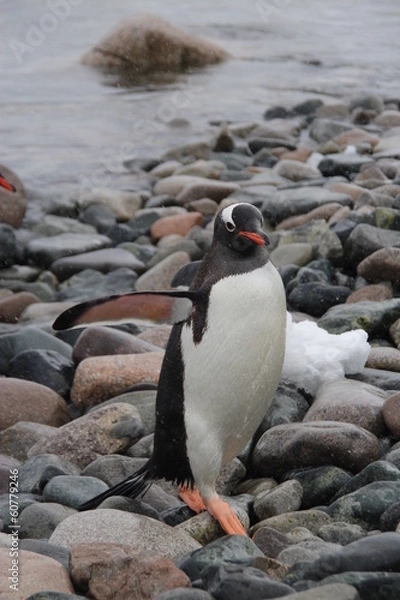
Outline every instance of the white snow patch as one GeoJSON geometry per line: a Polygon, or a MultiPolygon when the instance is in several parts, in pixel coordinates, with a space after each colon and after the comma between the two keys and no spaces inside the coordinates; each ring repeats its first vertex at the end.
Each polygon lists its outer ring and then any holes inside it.
{"type": "Polygon", "coordinates": [[[290,381],[314,395],[319,387],[323,382],[331,381],[342,378],[347,374],[357,373],[363,368],[370,352],[370,346],[367,341],[368,335],[364,330],[360,329],[349,331],[338,335],[332,334],[321,328],[314,322],[308,320],[297,323],[293,323],[291,315],[287,313],[286,351],[282,378],[290,381]]]}

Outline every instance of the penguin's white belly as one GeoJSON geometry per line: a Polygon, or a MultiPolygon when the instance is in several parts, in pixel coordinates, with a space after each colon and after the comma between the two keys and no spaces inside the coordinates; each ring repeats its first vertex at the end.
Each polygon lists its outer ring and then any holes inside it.
{"type": "Polygon", "coordinates": [[[182,330],[182,353],[184,364],[185,425],[187,436],[187,451],[195,481],[207,477],[206,470],[212,476],[218,474],[220,467],[238,454],[250,439],[263,417],[272,399],[279,381],[285,350],[286,303],[281,278],[273,266],[269,262],[265,266],[248,273],[224,278],[213,286],[209,301],[207,327],[200,343],[196,345],[193,341],[191,326],[185,325],[182,330]]]}

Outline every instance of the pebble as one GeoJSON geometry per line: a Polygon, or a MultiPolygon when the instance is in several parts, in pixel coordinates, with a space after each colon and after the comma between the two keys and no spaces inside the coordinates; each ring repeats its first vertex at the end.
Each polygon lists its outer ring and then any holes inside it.
{"type": "Polygon", "coordinates": [[[383,417],[387,426],[391,433],[396,439],[400,439],[400,394],[394,394],[389,397],[385,402],[382,408],[383,417]]]}
{"type": "Polygon", "coordinates": [[[311,166],[297,160],[289,159],[282,159],[274,166],[275,171],[281,176],[294,182],[312,179],[319,179],[321,175],[319,170],[311,166]]]}
{"type": "Polygon", "coordinates": [[[8,376],[15,379],[33,381],[53,390],[64,398],[68,398],[72,384],[75,370],[73,360],[54,350],[32,349],[34,350],[26,350],[17,354],[9,363],[8,376]]]}
{"type": "Polygon", "coordinates": [[[197,549],[201,546],[187,534],[175,528],[170,527],[151,518],[113,509],[105,509],[75,513],[60,523],[49,538],[49,542],[71,549],[78,544],[90,544],[100,542],[126,544],[143,553],[145,552],[154,556],[162,556],[173,560],[197,549]]]}
{"type": "Polygon", "coordinates": [[[29,381],[10,377],[2,380],[1,383],[2,392],[0,398],[0,431],[12,426],[20,421],[30,421],[58,427],[70,421],[66,404],[64,400],[60,395],[44,385],[29,381]]]}
{"type": "Polygon", "coordinates": [[[384,369],[390,371],[400,371],[400,350],[393,348],[380,347],[378,348],[372,348],[368,359],[366,363],[366,367],[374,369],[384,369]]]}
{"type": "Polygon", "coordinates": [[[145,266],[143,262],[137,258],[130,252],[121,248],[113,248],[105,250],[98,250],[91,252],[77,253],[73,256],[68,255],[60,258],[51,263],[50,268],[57,278],[61,282],[86,269],[98,270],[103,273],[107,273],[114,270],[122,268],[129,269],[140,274],[145,270],[145,266]]]}
{"type": "Polygon", "coordinates": [[[170,559],[159,556],[155,557],[126,544],[118,543],[96,542],[98,543],[80,543],[73,546],[71,550],[71,578],[77,589],[90,589],[95,598],[113,598],[117,600],[123,600],[129,597],[137,597],[139,589],[141,600],[151,600],[160,593],[179,587],[190,587],[190,580],[170,559]]]}
{"type": "Polygon", "coordinates": [[[161,350],[156,346],[146,342],[131,334],[111,327],[99,327],[86,327],[79,336],[73,348],[73,359],[76,365],[86,358],[93,356],[131,354],[139,354],[147,352],[155,352],[161,350]]]}
{"type": "Polygon", "coordinates": [[[258,531],[261,527],[268,527],[285,534],[290,534],[298,528],[305,528],[314,535],[317,535],[320,528],[324,525],[332,523],[332,518],[324,511],[316,509],[309,509],[286,513],[265,519],[257,523],[251,527],[250,534],[252,535],[258,531]]]}
{"type": "MultiPolygon", "coordinates": [[[[12,590],[12,597],[10,592],[7,597],[17,600],[25,600],[33,594],[37,592],[48,591],[68,593],[74,593],[73,587],[67,572],[63,566],[55,560],[37,553],[24,550],[19,550],[19,564],[23,566],[24,576],[18,578],[18,590],[12,590]]],[[[9,550],[5,548],[0,548],[0,590],[9,590],[10,580],[8,579],[9,575],[10,561],[9,550]]]]}
{"type": "Polygon", "coordinates": [[[103,205],[111,211],[115,216],[117,220],[123,222],[128,221],[133,218],[142,206],[142,199],[139,194],[132,192],[126,192],[113,189],[101,188],[96,188],[77,196],[78,205],[84,210],[94,204],[98,204],[103,205]]]}
{"type": "Polygon", "coordinates": [[[54,503],[62,503],[66,506],[76,508],[81,504],[87,501],[108,489],[106,484],[102,481],[96,478],[88,476],[82,477],[74,475],[56,475],[46,484],[43,490],[43,498],[45,502],[54,503]]]}
{"type": "Polygon", "coordinates": [[[329,506],[328,511],[334,520],[344,521],[357,524],[366,529],[374,530],[378,528],[381,515],[392,505],[397,501],[400,490],[400,481],[377,481],[368,484],[351,493],[340,497],[329,506]]]}
{"type": "Polygon", "coordinates": [[[272,598],[284,595],[293,591],[291,587],[273,580],[260,570],[253,567],[249,567],[237,565],[211,565],[203,570],[201,576],[205,589],[214,597],[224,600],[261,600],[268,597],[272,598]]]}
{"type": "Polygon", "coordinates": [[[109,406],[101,407],[96,411],[80,417],[57,429],[53,436],[42,438],[30,448],[28,453],[30,457],[42,454],[55,454],[71,462],[82,469],[99,456],[126,450],[130,444],[130,438],[117,437],[112,434],[112,428],[121,421],[133,418],[138,419],[138,414],[135,408],[127,404],[120,403],[109,406]]]}
{"type": "Polygon", "coordinates": [[[24,421],[18,421],[17,423],[0,431],[0,451],[7,455],[23,461],[27,459],[30,447],[40,440],[53,435],[56,429],[55,427],[39,423],[24,421]]]}
{"type": "Polygon", "coordinates": [[[156,221],[151,227],[150,232],[152,237],[156,240],[168,235],[175,234],[182,236],[185,236],[193,226],[202,226],[204,220],[202,214],[198,212],[190,212],[185,214],[161,218],[156,221]]]}
{"type": "Polygon", "coordinates": [[[204,179],[200,182],[198,182],[187,185],[177,194],[176,198],[178,203],[182,205],[197,200],[204,198],[208,198],[219,203],[222,200],[234,192],[238,189],[238,185],[230,182],[214,181],[212,180],[204,179]]]}
{"type": "Polygon", "coordinates": [[[290,480],[282,483],[271,491],[255,497],[253,508],[256,516],[259,521],[276,515],[292,511],[299,509],[302,503],[302,486],[297,480],[290,480]]]}
{"type": "MultiPolygon", "coordinates": [[[[348,599],[399,596],[399,566],[379,559],[398,556],[399,520],[400,426],[398,416],[400,312],[397,290],[400,237],[398,99],[389,103],[373,93],[326,105],[317,97],[293,107],[276,106],[253,123],[219,122],[209,141],[184,143],[161,156],[125,162],[130,174],[115,174],[116,188],[67,193],[46,199],[36,211],[34,198],[14,205],[13,223],[5,219],[0,197],[0,370],[3,407],[0,427],[0,488],[8,491],[8,468],[18,468],[21,535],[20,552],[34,552],[36,559],[53,558],[66,567],[69,585],[76,585],[69,569],[69,550],[72,546],[83,587],[91,584],[99,598],[120,594],[121,572],[143,590],[143,573],[149,574],[148,597],[182,598],[241,597],[256,597],[258,581],[282,592],[283,597],[348,599]],[[372,347],[367,364],[357,373],[316,386],[310,393],[283,381],[256,435],[237,460],[226,466],[217,485],[255,539],[225,535],[207,512],[195,516],[177,497],[176,487],[164,482],[155,483],[142,499],[109,498],[98,512],[76,513],[73,507],[86,498],[127,477],[145,463],[153,448],[156,388],[163,352],[172,326],[97,327],[53,334],[52,321],[65,307],[91,298],[134,291],[170,289],[171,281],[181,266],[192,264],[192,275],[173,284],[190,285],[194,269],[212,242],[212,219],[219,209],[237,201],[250,202],[261,208],[270,240],[271,260],[280,268],[293,320],[311,320],[334,335],[360,328],[367,332],[372,347]],[[101,578],[88,565],[104,564],[119,577],[101,578]],[[50,383],[62,375],[63,385],[50,383]],[[177,560],[177,566],[161,562],[169,559],[177,560]],[[12,397],[3,394],[12,386],[12,397]]],[[[10,517],[7,497],[0,502],[0,546],[9,544],[10,517]]],[[[43,591],[40,597],[55,600],[57,592],[43,591]]]]}
{"type": "Polygon", "coordinates": [[[172,278],[180,268],[191,262],[188,252],[178,251],[179,252],[174,252],[162,260],[137,279],[136,286],[136,291],[158,291],[171,289],[171,282],[172,278]]]}
{"type": "Polygon", "coordinates": [[[319,421],[306,422],[278,425],[265,432],[257,443],[252,456],[252,467],[259,476],[281,476],[289,470],[313,466],[333,465],[356,472],[380,457],[380,449],[379,442],[376,436],[362,428],[350,423],[341,423],[334,421],[319,421]]]}
{"type": "Polygon", "coordinates": [[[379,437],[386,433],[386,427],[383,419],[382,410],[387,394],[377,387],[352,380],[343,379],[333,382],[323,383],[318,390],[314,402],[304,418],[306,422],[319,421],[325,421],[348,422],[363,428],[379,437]]]}
{"type": "Polygon", "coordinates": [[[0,297],[0,322],[9,323],[17,323],[25,309],[31,304],[39,302],[39,298],[33,294],[28,292],[20,292],[13,294],[7,295],[0,297]]]}
{"type": "Polygon", "coordinates": [[[72,508],[69,508],[62,498],[63,504],[49,501],[45,497],[43,502],[35,502],[26,507],[19,516],[20,534],[21,538],[39,539],[48,539],[59,523],[75,512],[72,508]]]}
{"type": "Polygon", "coordinates": [[[394,599],[398,597],[400,589],[400,578],[399,573],[379,572],[362,572],[350,571],[325,578],[321,583],[324,585],[335,585],[348,584],[354,588],[359,598],[367,600],[372,596],[378,600],[387,600],[389,597],[394,599]]]}
{"type": "Polygon", "coordinates": [[[225,536],[193,551],[189,556],[183,556],[176,564],[190,577],[191,581],[195,581],[200,577],[203,570],[215,565],[227,565],[232,564],[234,558],[235,565],[250,566],[257,557],[263,557],[263,553],[249,537],[234,535],[225,536]]]}
{"type": "Polygon", "coordinates": [[[157,383],[164,353],[159,352],[147,352],[143,354],[126,354],[89,357],[80,362],[76,370],[71,393],[71,400],[79,409],[91,407],[123,392],[133,385],[143,383],[157,383]]]}
{"type": "Polygon", "coordinates": [[[23,463],[19,468],[19,472],[18,476],[19,482],[19,490],[22,492],[38,494],[42,492],[45,486],[51,478],[60,475],[79,475],[79,470],[76,466],[54,454],[45,454],[34,456],[23,463]]]}
{"type": "Polygon", "coordinates": [[[70,345],[39,328],[34,326],[27,326],[15,332],[0,336],[0,374],[7,374],[10,360],[26,349],[32,350],[36,349],[47,350],[52,350],[57,352],[67,358],[71,358],[72,354],[72,350],[70,345]]]}
{"type": "Polygon", "coordinates": [[[110,246],[110,238],[100,234],[92,235],[68,233],[64,233],[56,236],[44,237],[33,239],[27,245],[26,249],[28,261],[32,262],[42,268],[49,268],[54,261],[61,258],[101,249],[110,246]]]}
{"type": "Polygon", "coordinates": [[[69,564],[70,554],[69,550],[55,545],[51,544],[45,540],[38,540],[29,538],[25,538],[20,540],[20,545],[21,549],[26,550],[37,553],[41,555],[47,556],[55,560],[65,567],[66,570],[69,574],[70,568],[69,564]]]}
{"type": "Polygon", "coordinates": [[[400,248],[394,247],[387,248],[383,248],[372,253],[360,262],[357,267],[357,273],[367,280],[372,282],[381,281],[390,281],[397,280],[400,276],[400,248]]]}
{"type": "Polygon", "coordinates": [[[339,490],[353,477],[346,471],[337,467],[329,465],[330,466],[314,467],[290,471],[287,476],[296,480],[301,484],[302,492],[301,508],[307,509],[321,505],[328,504],[339,490]]]}

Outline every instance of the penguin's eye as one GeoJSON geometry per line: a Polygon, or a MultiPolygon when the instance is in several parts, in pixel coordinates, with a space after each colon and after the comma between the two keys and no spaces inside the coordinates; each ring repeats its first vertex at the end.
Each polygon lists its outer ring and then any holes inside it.
{"type": "Polygon", "coordinates": [[[226,223],[226,227],[229,232],[233,232],[235,229],[235,224],[233,222],[227,221],[226,223]]]}

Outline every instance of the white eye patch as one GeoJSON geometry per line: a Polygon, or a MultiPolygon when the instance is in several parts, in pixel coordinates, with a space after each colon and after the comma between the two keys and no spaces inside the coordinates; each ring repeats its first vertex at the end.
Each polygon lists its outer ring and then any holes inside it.
{"type": "Polygon", "coordinates": [[[232,214],[233,210],[239,203],[235,203],[225,208],[221,211],[221,217],[225,224],[228,230],[229,231],[233,231],[235,228],[235,224],[233,220],[232,214]]]}

